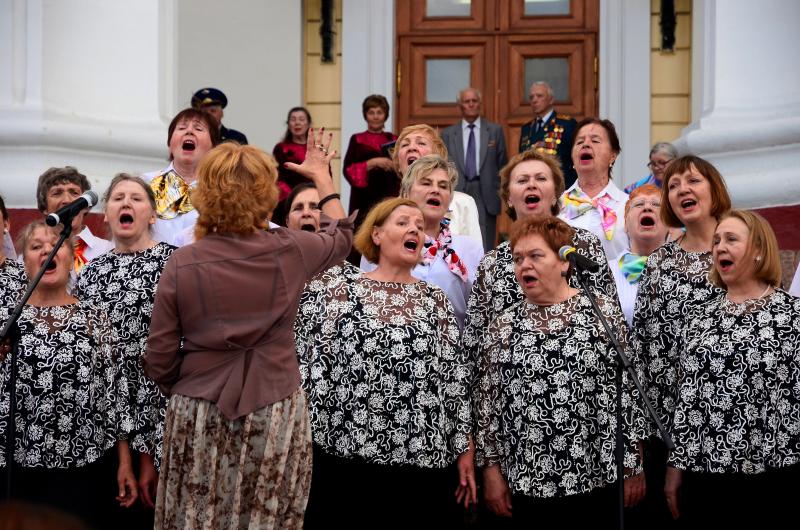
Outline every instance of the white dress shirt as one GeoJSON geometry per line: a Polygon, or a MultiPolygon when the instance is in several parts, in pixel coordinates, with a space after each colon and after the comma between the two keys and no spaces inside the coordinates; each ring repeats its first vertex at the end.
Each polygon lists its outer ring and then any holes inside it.
{"type": "MultiPolygon", "coordinates": [[[[467,304],[479,263],[483,256],[482,244],[469,237],[452,235],[452,247],[467,269],[468,277],[466,282],[449,270],[440,250],[429,265],[421,263],[412,269],[411,274],[416,278],[437,286],[443,290],[452,305],[460,327],[462,329],[467,309],[467,304]]],[[[361,257],[360,268],[365,272],[371,272],[378,266],[361,257]]]]}
{"type": "Polygon", "coordinates": [[[3,238],[3,255],[7,258],[16,261],[17,257],[17,254],[9,231],[4,231],[3,238]]]}
{"type": "Polygon", "coordinates": [[[625,205],[628,199],[628,195],[618,188],[611,179],[607,185],[596,197],[600,197],[607,193],[611,198],[607,204],[616,214],[616,222],[611,240],[607,240],[602,224],[602,219],[599,209],[593,208],[573,219],[567,218],[563,204],[568,193],[578,187],[577,181],[562,195],[561,202],[562,206],[559,217],[572,226],[583,228],[592,232],[601,240],[608,260],[614,260],[629,248],[629,240],[624,227],[624,219],[625,205]]]}
{"type": "MultiPolygon", "coordinates": [[[[183,246],[179,243],[184,240],[184,233],[192,231],[196,223],[198,216],[198,210],[194,209],[186,213],[178,215],[171,219],[162,219],[157,216],[152,236],[155,241],[167,243],[176,246],[183,246]]],[[[155,177],[174,169],[173,165],[171,162],[168,167],[161,171],[152,172],[141,175],[142,179],[149,184],[155,177]]],[[[189,185],[191,189],[195,189],[197,181],[196,180],[189,185]]]]}
{"type": "MultiPolygon", "coordinates": [[[[475,165],[476,171],[480,171],[480,116],[473,122],[474,126],[473,131],[474,131],[475,143],[475,165]]],[[[470,130],[469,127],[470,123],[462,119],[461,123],[462,127],[463,151],[466,158],[469,139],[470,130]]],[[[474,177],[478,175],[471,175],[468,177],[474,177]]],[[[465,165],[466,161],[464,161],[465,165]]]]}

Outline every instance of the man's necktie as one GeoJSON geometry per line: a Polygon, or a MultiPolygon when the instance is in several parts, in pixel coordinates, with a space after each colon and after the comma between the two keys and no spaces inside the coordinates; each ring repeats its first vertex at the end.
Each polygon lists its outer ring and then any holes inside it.
{"type": "Polygon", "coordinates": [[[468,180],[472,180],[477,177],[476,158],[476,151],[474,130],[475,124],[468,124],[469,134],[466,154],[465,163],[465,175],[468,180]]]}

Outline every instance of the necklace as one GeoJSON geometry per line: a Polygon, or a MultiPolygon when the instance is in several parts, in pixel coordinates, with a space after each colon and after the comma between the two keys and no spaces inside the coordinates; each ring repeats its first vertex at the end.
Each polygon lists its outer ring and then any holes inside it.
{"type": "Polygon", "coordinates": [[[763,298],[768,292],[772,286],[769,284],[768,283],[765,289],[758,298],[759,299],[763,298]]]}

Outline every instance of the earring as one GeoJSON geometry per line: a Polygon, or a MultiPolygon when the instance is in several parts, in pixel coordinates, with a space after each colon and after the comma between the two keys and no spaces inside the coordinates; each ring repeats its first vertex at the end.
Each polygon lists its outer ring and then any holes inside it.
{"type": "Polygon", "coordinates": [[[756,262],[760,262],[762,258],[760,255],[758,256],[756,256],[755,259],[756,262]]]}
{"type": "Polygon", "coordinates": [[[568,271],[562,271],[561,274],[562,277],[567,278],[568,276],[568,271]]]}

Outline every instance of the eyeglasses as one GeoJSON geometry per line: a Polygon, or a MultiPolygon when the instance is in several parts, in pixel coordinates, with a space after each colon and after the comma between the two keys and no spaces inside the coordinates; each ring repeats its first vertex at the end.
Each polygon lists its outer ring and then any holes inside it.
{"type": "Polygon", "coordinates": [[[672,160],[671,158],[670,160],[664,161],[650,161],[647,165],[648,169],[662,168],[666,167],[672,160]]]}
{"type": "Polygon", "coordinates": [[[633,209],[642,209],[649,205],[653,209],[660,209],[661,204],[660,200],[654,199],[650,200],[642,199],[637,199],[631,203],[630,208],[633,209]]]}

